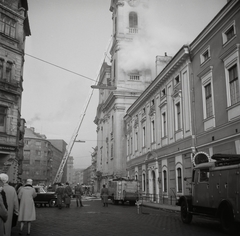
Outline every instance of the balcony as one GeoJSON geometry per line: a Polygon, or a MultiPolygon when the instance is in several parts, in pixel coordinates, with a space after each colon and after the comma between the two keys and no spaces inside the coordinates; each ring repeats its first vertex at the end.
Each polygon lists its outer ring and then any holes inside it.
{"type": "Polygon", "coordinates": [[[15,80],[13,80],[10,82],[5,79],[0,79],[0,90],[1,90],[17,95],[21,95],[21,93],[22,91],[20,82],[19,82],[15,80]]]}

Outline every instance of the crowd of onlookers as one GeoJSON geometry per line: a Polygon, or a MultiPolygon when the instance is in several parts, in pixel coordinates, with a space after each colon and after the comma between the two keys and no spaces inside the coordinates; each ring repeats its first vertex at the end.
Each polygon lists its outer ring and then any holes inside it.
{"type": "MultiPolygon", "coordinates": [[[[27,226],[27,235],[30,235],[31,227],[31,222],[36,220],[36,211],[35,209],[34,198],[38,195],[33,187],[33,180],[28,179],[24,185],[20,182],[14,185],[8,182],[9,178],[7,174],[1,172],[0,177],[0,236],[11,236],[11,231],[12,227],[16,226],[19,221],[20,223],[19,235],[21,235],[23,231],[25,222],[27,226]]],[[[81,186],[78,182],[76,186],[71,187],[68,182],[65,185],[61,183],[57,184],[57,185],[54,191],[57,196],[57,206],[60,210],[64,205],[66,208],[70,208],[71,200],[72,197],[75,197],[76,201],[76,207],[83,207],[82,200],[82,195],[91,196],[92,192],[90,187],[83,184],[81,186]]],[[[44,190],[49,190],[46,186],[44,190]]]]}
{"type": "Polygon", "coordinates": [[[27,235],[30,235],[31,225],[32,221],[36,220],[36,216],[35,205],[33,199],[37,194],[35,190],[32,186],[32,180],[30,179],[27,180],[25,185],[19,184],[16,185],[15,188],[8,183],[8,175],[2,172],[0,175],[0,235],[7,236],[11,236],[11,230],[13,226],[16,226],[18,220],[20,223],[20,228],[19,235],[21,235],[23,230],[24,224],[26,221],[27,225],[27,235]]]}

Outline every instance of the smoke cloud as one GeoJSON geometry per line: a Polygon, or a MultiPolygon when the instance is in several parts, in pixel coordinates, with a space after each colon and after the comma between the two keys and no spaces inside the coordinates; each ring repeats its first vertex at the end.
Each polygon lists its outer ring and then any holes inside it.
{"type": "Polygon", "coordinates": [[[39,114],[37,112],[31,119],[26,122],[28,126],[30,126],[34,124],[35,122],[40,120],[41,119],[39,114]]]}
{"type": "Polygon", "coordinates": [[[163,16],[159,13],[162,11],[160,3],[163,4],[163,1],[149,0],[149,7],[139,8],[138,13],[139,24],[141,24],[139,31],[134,37],[132,42],[130,43],[126,41],[122,42],[121,41],[119,55],[120,53],[119,62],[120,66],[126,73],[135,70],[141,70],[150,69],[154,72],[155,64],[155,60],[157,55],[164,56],[166,51],[169,56],[173,56],[176,52],[182,45],[179,44],[179,39],[185,40],[186,36],[177,30],[172,28],[169,28],[164,25],[163,16]],[[176,41],[178,42],[176,46],[176,41]]]}

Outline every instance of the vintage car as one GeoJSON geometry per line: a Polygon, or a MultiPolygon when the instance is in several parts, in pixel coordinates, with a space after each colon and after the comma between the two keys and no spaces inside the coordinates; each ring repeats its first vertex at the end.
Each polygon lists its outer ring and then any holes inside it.
{"type": "Polygon", "coordinates": [[[47,206],[51,207],[55,207],[57,202],[57,197],[55,193],[53,192],[46,192],[43,187],[44,186],[33,186],[36,192],[37,192],[37,196],[34,199],[35,204],[37,207],[49,205],[47,206]]]}

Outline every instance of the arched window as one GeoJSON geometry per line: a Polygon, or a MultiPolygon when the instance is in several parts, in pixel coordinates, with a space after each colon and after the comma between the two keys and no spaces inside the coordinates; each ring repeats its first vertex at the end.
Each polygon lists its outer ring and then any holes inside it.
{"type": "Polygon", "coordinates": [[[132,33],[137,33],[138,23],[138,16],[136,12],[130,12],[129,15],[129,32],[132,33]]]}
{"type": "Polygon", "coordinates": [[[146,187],[146,178],[144,173],[142,176],[142,191],[145,191],[146,187]]]}

